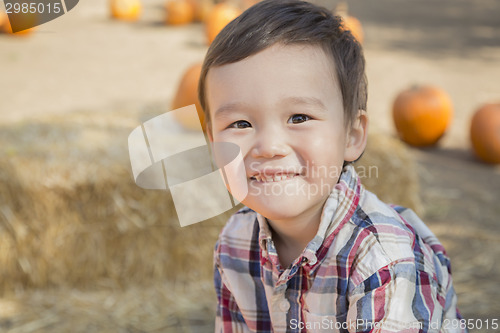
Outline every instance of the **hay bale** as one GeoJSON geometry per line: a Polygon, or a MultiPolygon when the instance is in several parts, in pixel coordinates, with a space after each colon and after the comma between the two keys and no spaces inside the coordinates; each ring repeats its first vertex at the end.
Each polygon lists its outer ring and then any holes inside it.
{"type": "Polygon", "coordinates": [[[410,148],[399,140],[390,136],[379,133],[371,133],[368,138],[368,142],[366,150],[361,159],[355,163],[355,167],[363,183],[367,189],[373,192],[384,202],[400,205],[411,208],[419,214],[423,214],[423,208],[420,197],[420,189],[418,175],[418,168],[415,160],[411,153],[410,148]]]}
{"type": "Polygon", "coordinates": [[[111,288],[83,292],[78,290],[62,288],[57,290],[37,290],[26,292],[19,296],[0,299],[0,331],[24,333],[43,333],[66,332],[82,333],[147,332],[208,332],[213,331],[215,314],[214,307],[215,296],[213,290],[212,284],[202,283],[194,285],[166,282],[158,282],[145,287],[132,287],[122,290],[111,288]],[[199,298],[200,294],[213,296],[206,298],[199,298]]]}
{"type": "Polygon", "coordinates": [[[0,243],[2,247],[0,263],[4,270],[3,278],[0,282],[0,295],[21,289],[60,286],[86,288],[110,285],[116,286],[147,285],[153,281],[182,279],[188,281],[211,279],[213,246],[226,216],[185,228],[179,226],[170,194],[166,191],[147,191],[137,187],[132,178],[128,157],[127,138],[131,130],[150,117],[142,112],[118,112],[104,115],[76,113],[68,116],[3,127],[0,131],[0,153],[4,158],[0,158],[0,177],[2,181],[0,219],[0,243]]]}
{"type": "Polygon", "coordinates": [[[0,198],[0,262],[2,266],[2,279],[0,279],[0,290],[7,288],[16,288],[24,285],[28,282],[26,278],[19,276],[16,272],[26,266],[27,262],[26,257],[34,257],[31,252],[18,248],[18,244],[26,242],[31,240],[31,233],[30,226],[24,223],[30,214],[25,208],[33,206],[29,196],[26,193],[25,188],[17,176],[16,168],[7,160],[0,157],[0,198]]]}

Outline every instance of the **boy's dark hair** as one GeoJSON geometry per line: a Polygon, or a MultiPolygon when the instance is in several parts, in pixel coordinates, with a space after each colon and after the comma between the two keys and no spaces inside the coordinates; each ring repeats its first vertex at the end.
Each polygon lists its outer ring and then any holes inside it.
{"type": "Polygon", "coordinates": [[[199,99],[209,126],[210,122],[208,106],[206,99],[206,79],[209,68],[237,62],[257,53],[275,44],[280,43],[285,45],[296,44],[307,44],[320,46],[333,61],[338,82],[342,93],[346,126],[350,124],[360,110],[366,110],[367,96],[367,81],[365,73],[365,62],[361,46],[344,26],[340,17],[334,15],[326,9],[305,1],[291,0],[265,0],[249,8],[225,27],[217,36],[209,48],[202,67],[199,84],[199,99]]]}

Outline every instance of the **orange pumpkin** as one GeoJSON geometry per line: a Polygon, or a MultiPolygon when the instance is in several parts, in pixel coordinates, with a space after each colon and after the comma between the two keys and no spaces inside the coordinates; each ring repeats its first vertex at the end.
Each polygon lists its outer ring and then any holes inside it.
{"type": "Polygon", "coordinates": [[[0,32],[20,36],[25,36],[29,35],[36,30],[35,26],[38,22],[38,15],[33,13],[12,13],[10,18],[14,20],[21,26],[32,26],[32,28],[27,29],[13,33],[10,23],[9,18],[5,12],[0,12],[0,32]]]}
{"type": "Polygon", "coordinates": [[[195,10],[194,3],[188,0],[170,0],[165,3],[166,13],[166,23],[172,25],[181,25],[191,23],[194,19],[195,14],[195,10]]]}
{"type": "Polygon", "coordinates": [[[202,64],[198,63],[189,67],[182,77],[172,104],[172,109],[176,109],[195,104],[199,118],[194,118],[182,113],[177,113],[177,119],[182,126],[188,129],[198,129],[201,121],[203,129],[204,127],[204,114],[198,99],[198,84],[201,72],[202,64]]]}
{"type": "Polygon", "coordinates": [[[139,18],[141,13],[142,5],[140,0],[110,0],[111,13],[112,17],[120,20],[129,21],[137,21],[139,18]]]}
{"type": "Polygon", "coordinates": [[[198,22],[204,22],[208,16],[213,6],[213,0],[187,0],[190,2],[194,9],[194,20],[198,22]]]}
{"type": "Polygon", "coordinates": [[[335,10],[335,14],[342,17],[344,29],[349,30],[356,40],[361,44],[363,43],[364,39],[364,34],[362,26],[360,22],[357,18],[348,15],[348,5],[344,2],[340,2],[337,6],[335,10]]]}
{"type": "Polygon", "coordinates": [[[241,9],[233,5],[228,2],[223,2],[214,6],[206,20],[206,32],[208,43],[210,45],[219,32],[230,22],[241,14],[241,9]]]}
{"type": "Polygon", "coordinates": [[[443,135],[451,122],[453,114],[453,110],[451,101],[448,95],[442,90],[438,88],[430,86],[416,86],[401,92],[396,98],[393,105],[393,119],[398,133],[401,139],[407,143],[416,146],[427,146],[435,144],[443,135]]]}
{"type": "Polygon", "coordinates": [[[478,157],[482,160],[488,163],[500,164],[500,103],[485,104],[476,111],[471,121],[470,133],[470,137],[473,149],[478,157]]]}
{"type": "Polygon", "coordinates": [[[4,12],[0,11],[0,33],[8,33],[8,26],[10,29],[10,23],[9,23],[7,14],[4,12]]]}

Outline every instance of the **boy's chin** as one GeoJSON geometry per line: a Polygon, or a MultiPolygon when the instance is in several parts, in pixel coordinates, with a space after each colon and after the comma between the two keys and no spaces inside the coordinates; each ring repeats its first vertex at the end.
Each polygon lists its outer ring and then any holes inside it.
{"type": "Polygon", "coordinates": [[[250,208],[268,219],[277,221],[295,218],[300,215],[312,205],[312,203],[308,203],[307,200],[296,198],[296,200],[290,197],[284,198],[260,198],[256,200],[254,198],[248,197],[241,203],[250,208]]]}

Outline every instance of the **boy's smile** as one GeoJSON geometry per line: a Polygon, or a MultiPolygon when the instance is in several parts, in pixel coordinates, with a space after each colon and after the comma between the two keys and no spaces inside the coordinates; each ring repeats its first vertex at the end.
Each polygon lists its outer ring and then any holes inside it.
{"type": "Polygon", "coordinates": [[[238,62],[211,68],[207,76],[207,100],[210,110],[209,137],[215,142],[232,142],[240,147],[246,171],[248,194],[245,198],[236,198],[249,207],[276,223],[299,219],[304,222],[317,218],[318,224],[323,204],[338,180],[346,155],[349,132],[345,128],[344,113],[341,94],[332,62],[320,47],[308,45],[274,45],[256,54],[238,62]]]}

